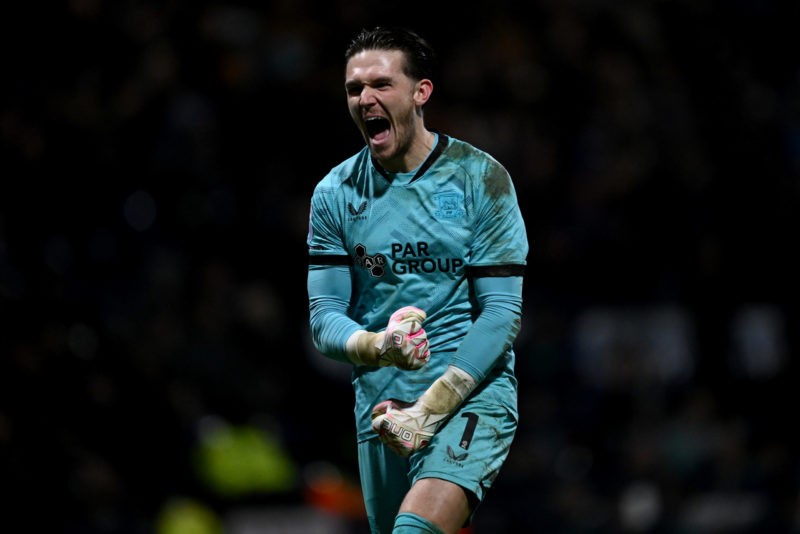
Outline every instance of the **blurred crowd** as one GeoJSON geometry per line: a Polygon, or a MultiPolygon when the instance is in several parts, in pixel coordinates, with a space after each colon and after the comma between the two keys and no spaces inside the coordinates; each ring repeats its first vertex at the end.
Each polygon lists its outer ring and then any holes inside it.
{"type": "Polygon", "coordinates": [[[561,0],[410,3],[294,0],[259,2],[69,0],[40,6],[30,3],[4,7],[0,130],[0,528],[101,534],[209,532],[365,532],[359,500],[349,370],[317,354],[310,344],[305,284],[308,202],[315,183],[333,166],[363,145],[347,114],[342,81],[344,45],[357,30],[378,24],[408,25],[428,38],[441,55],[441,71],[427,115],[428,125],[489,151],[507,167],[515,181],[531,244],[525,289],[525,318],[516,347],[522,423],[507,464],[476,517],[473,532],[790,532],[800,530],[800,458],[790,410],[796,403],[798,317],[793,246],[800,215],[800,59],[796,34],[800,4],[775,0],[561,0]]]}

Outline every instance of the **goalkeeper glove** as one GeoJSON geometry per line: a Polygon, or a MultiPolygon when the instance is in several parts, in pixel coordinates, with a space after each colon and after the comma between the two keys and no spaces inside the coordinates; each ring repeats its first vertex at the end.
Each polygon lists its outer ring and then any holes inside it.
{"type": "Polygon", "coordinates": [[[405,457],[427,445],[439,427],[464,400],[475,387],[476,382],[468,373],[451,365],[428,389],[415,403],[409,403],[391,399],[377,404],[372,411],[372,430],[378,434],[381,441],[399,455],[405,457]]]}
{"type": "Polygon", "coordinates": [[[427,363],[430,357],[430,350],[426,332],[422,327],[422,323],[426,318],[426,313],[420,309],[412,306],[408,306],[395,311],[392,315],[385,330],[376,333],[359,330],[348,339],[346,349],[349,358],[357,365],[392,366],[407,370],[417,370],[427,363]]]}

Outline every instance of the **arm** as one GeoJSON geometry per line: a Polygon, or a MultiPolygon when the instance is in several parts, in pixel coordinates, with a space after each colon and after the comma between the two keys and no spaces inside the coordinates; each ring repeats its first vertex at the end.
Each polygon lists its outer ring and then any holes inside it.
{"type": "Polygon", "coordinates": [[[307,285],[309,301],[310,324],[312,340],[316,348],[322,353],[334,359],[345,362],[352,361],[347,357],[346,344],[348,339],[356,332],[361,329],[360,325],[348,317],[347,312],[351,295],[351,283],[349,266],[343,265],[316,265],[312,263],[309,267],[307,285]]]}
{"type": "Polygon", "coordinates": [[[368,332],[347,315],[351,293],[350,269],[345,265],[310,265],[308,275],[308,286],[311,333],[314,344],[322,353],[340,361],[349,361],[357,365],[394,366],[408,370],[418,369],[429,361],[430,353],[426,332],[421,326],[426,317],[425,311],[409,306],[397,310],[389,319],[386,329],[379,332],[368,332]]]}
{"type": "Polygon", "coordinates": [[[498,357],[511,347],[520,329],[522,312],[522,294],[523,276],[481,277],[474,279],[474,289],[481,311],[477,319],[469,329],[452,360],[452,364],[467,372],[478,382],[482,381],[494,365],[498,357]]]}
{"type": "Polygon", "coordinates": [[[415,403],[406,403],[392,399],[380,403],[372,409],[372,427],[386,445],[402,456],[407,456],[426,445],[439,427],[468,396],[486,376],[500,356],[510,348],[520,329],[522,305],[522,276],[505,277],[483,277],[475,280],[476,295],[481,307],[481,313],[468,331],[448,368],[415,403]]]}

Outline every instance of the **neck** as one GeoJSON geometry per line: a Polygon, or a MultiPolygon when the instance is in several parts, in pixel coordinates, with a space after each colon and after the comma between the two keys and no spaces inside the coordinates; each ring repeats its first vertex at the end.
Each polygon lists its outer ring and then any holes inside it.
{"type": "Polygon", "coordinates": [[[409,145],[402,158],[395,161],[380,162],[381,166],[386,170],[390,172],[409,172],[415,169],[421,165],[432,151],[435,141],[435,134],[423,128],[421,132],[413,137],[409,145]]]}

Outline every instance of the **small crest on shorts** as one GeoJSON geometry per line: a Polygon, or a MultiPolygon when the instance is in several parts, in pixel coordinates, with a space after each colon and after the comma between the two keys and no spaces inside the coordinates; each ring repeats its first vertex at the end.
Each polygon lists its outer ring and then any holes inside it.
{"type": "Polygon", "coordinates": [[[453,448],[449,445],[447,447],[447,453],[450,458],[457,461],[461,461],[465,460],[468,456],[467,452],[460,453],[456,453],[453,448]]]}

